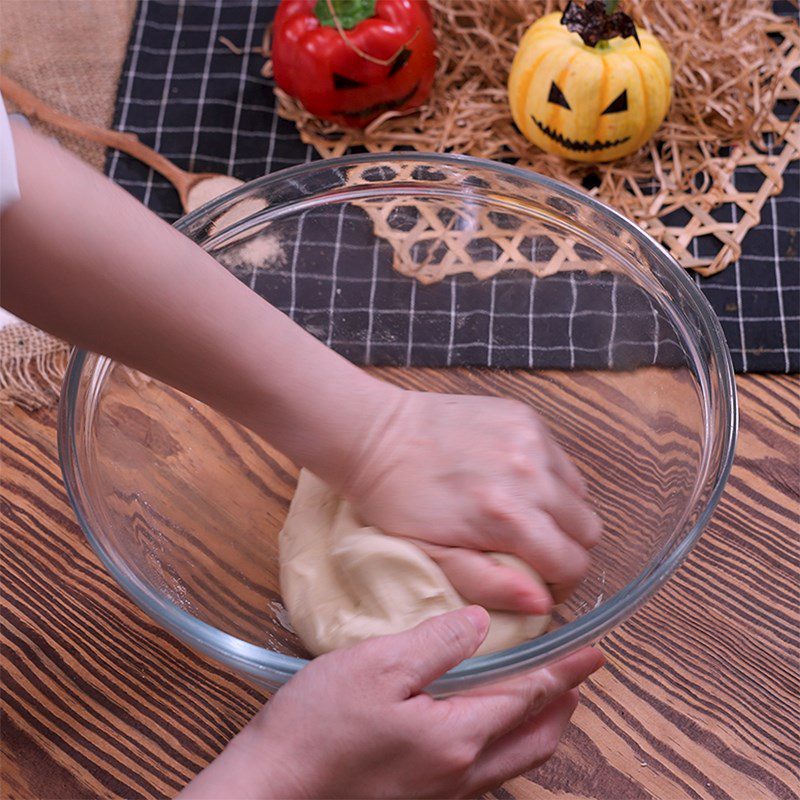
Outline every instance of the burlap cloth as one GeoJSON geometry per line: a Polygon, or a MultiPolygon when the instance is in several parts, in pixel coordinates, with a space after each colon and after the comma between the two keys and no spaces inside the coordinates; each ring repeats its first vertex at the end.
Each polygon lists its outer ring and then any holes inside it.
{"type": "MultiPolygon", "coordinates": [[[[111,123],[117,86],[136,4],[135,0],[0,0],[0,68],[44,100],[82,120],[105,126],[111,123]]],[[[18,403],[32,409],[50,403],[57,397],[68,351],[66,344],[26,324],[13,324],[0,329],[0,403],[18,403]]],[[[102,147],[36,124],[98,170],[103,168],[104,151],[102,147]]],[[[14,111],[13,105],[8,103],[8,112],[14,111]]]]}

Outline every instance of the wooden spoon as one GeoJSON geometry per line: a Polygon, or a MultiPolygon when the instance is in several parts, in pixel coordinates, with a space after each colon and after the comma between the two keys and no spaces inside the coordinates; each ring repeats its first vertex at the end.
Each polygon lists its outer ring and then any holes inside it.
{"type": "Polygon", "coordinates": [[[159,173],[171,183],[177,191],[184,210],[188,212],[214,197],[240,186],[243,182],[233,177],[216,173],[190,173],[178,167],[168,159],[142,143],[135,134],[106,129],[79,120],[53,108],[27,90],[12,78],[0,73],[0,93],[15,102],[23,114],[111,148],[119,150],[139,160],[159,173]],[[192,192],[199,184],[212,179],[214,183],[192,192]]]}

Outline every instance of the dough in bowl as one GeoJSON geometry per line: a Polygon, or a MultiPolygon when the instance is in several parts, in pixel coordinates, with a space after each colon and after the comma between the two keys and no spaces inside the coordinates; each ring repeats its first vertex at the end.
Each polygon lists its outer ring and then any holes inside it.
{"type": "MultiPolygon", "coordinates": [[[[432,616],[469,605],[452,586],[436,563],[412,542],[388,535],[376,528],[363,525],[356,517],[350,505],[312,473],[303,469],[280,539],[280,578],[282,595],[293,627],[310,652],[317,655],[372,637],[403,631],[432,616]]],[[[534,616],[490,610],[491,621],[487,637],[477,652],[484,654],[508,648],[540,635],[549,623],[550,615],[534,616]]],[[[492,553],[493,557],[526,572],[540,582],[540,578],[522,561],[508,554],[492,553]]]]}

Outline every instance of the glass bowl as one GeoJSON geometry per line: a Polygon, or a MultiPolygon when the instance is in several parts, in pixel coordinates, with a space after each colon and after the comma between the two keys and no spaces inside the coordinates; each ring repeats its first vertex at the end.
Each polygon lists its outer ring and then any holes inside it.
{"type": "MultiPolygon", "coordinates": [[[[493,394],[521,399],[538,411],[589,482],[592,503],[604,521],[605,537],[592,554],[591,572],[571,599],[557,608],[551,628],[543,636],[505,651],[467,660],[437,681],[430,690],[442,695],[544,665],[598,639],[633,613],[669,578],[690,550],[713,512],[730,471],[738,416],[731,363],[718,322],[699,291],[674,260],[640,229],[590,196],[526,170],[463,156],[396,153],[353,156],[301,165],[251,182],[180,219],[177,228],[329,345],[398,385],[438,391],[493,394]]],[[[303,667],[306,653],[287,623],[278,582],[277,539],[298,474],[291,462],[253,434],[182,394],[104,357],[76,350],[60,398],[59,443],[66,485],[79,521],[98,556],[126,592],[145,612],[180,639],[265,688],[276,689],[303,667]]]]}

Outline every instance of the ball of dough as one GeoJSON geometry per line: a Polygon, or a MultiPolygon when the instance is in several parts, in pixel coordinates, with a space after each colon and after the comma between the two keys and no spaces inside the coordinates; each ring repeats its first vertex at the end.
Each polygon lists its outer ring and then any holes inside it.
{"type": "MultiPolygon", "coordinates": [[[[388,535],[376,528],[363,525],[356,517],[350,505],[313,474],[303,469],[280,539],[280,576],[282,595],[292,625],[309,651],[317,655],[372,637],[404,631],[433,616],[469,605],[455,590],[437,564],[412,542],[388,535]]],[[[540,635],[549,623],[550,615],[534,616],[491,610],[489,631],[477,654],[484,654],[508,648],[540,635]]],[[[525,572],[541,583],[540,578],[524,562],[510,555],[497,553],[492,556],[525,572]]]]}

